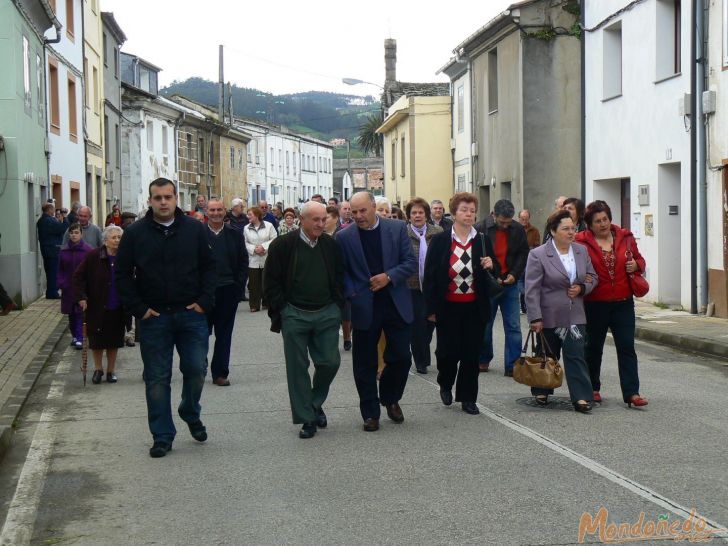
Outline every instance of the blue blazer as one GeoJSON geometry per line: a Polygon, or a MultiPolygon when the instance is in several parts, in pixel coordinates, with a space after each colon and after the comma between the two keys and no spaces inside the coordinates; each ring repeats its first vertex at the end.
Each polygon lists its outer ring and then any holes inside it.
{"type": "MultiPolygon", "coordinates": [[[[407,279],[418,271],[418,262],[413,253],[405,222],[380,218],[380,230],[382,238],[382,251],[384,270],[392,281],[384,290],[389,290],[393,301],[402,319],[409,324],[414,319],[411,297],[407,283],[407,279]]],[[[344,297],[351,301],[352,313],[352,325],[354,329],[367,329],[371,326],[373,315],[373,293],[368,286],[371,276],[361,242],[358,226],[354,225],[336,234],[336,240],[339,244],[343,255],[344,265],[344,297]]]]}

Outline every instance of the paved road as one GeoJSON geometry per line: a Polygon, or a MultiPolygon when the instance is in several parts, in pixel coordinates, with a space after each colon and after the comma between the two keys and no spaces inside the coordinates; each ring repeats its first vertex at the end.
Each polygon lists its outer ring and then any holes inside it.
{"type": "MultiPolygon", "coordinates": [[[[182,422],[172,452],[164,459],[151,459],[138,347],[120,353],[119,384],[81,387],[78,353],[69,349],[43,374],[21,420],[15,444],[0,471],[0,522],[5,521],[0,540],[12,544],[163,544],[576,544],[581,514],[607,508],[609,522],[637,522],[642,511],[646,520],[680,521],[692,507],[719,527],[728,525],[728,442],[726,435],[728,367],[720,363],[638,343],[643,389],[651,404],[643,410],[627,409],[620,401],[614,349],[607,347],[604,382],[605,404],[588,416],[553,408],[530,407],[527,389],[504,377],[500,365],[480,377],[480,416],[465,415],[457,405],[447,408],[440,403],[434,374],[411,375],[402,405],[407,421],[399,426],[384,418],[379,433],[363,433],[348,352],[326,406],[330,426],[311,440],[300,440],[290,420],[280,337],[269,332],[267,317],[241,310],[236,323],[232,387],[205,386],[202,414],[211,438],[203,445],[193,442],[182,422]]],[[[181,379],[176,373],[173,393],[178,398],[181,379]]],[[[588,543],[599,539],[587,534],[588,543]]]]}

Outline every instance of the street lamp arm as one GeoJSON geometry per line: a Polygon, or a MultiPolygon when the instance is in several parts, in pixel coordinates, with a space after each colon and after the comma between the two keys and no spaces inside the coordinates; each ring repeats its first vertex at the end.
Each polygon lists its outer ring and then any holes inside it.
{"type": "Polygon", "coordinates": [[[383,86],[380,85],[372,82],[365,81],[360,79],[352,78],[343,78],[342,81],[345,84],[350,85],[354,85],[365,84],[374,86],[379,88],[380,89],[384,90],[383,86]]]}

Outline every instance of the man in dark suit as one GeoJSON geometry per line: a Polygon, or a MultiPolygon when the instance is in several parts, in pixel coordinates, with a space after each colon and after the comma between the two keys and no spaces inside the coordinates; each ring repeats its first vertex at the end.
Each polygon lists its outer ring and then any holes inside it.
{"type": "Polygon", "coordinates": [[[388,417],[396,423],[403,423],[404,417],[398,403],[403,394],[411,362],[410,344],[413,313],[407,280],[418,268],[404,222],[377,217],[374,196],[368,192],[360,192],[353,195],[350,203],[356,226],[340,231],[336,238],[340,245],[344,262],[344,296],[351,301],[353,334],[353,365],[355,381],[360,398],[360,409],[364,422],[364,431],[375,431],[379,429],[380,403],[386,407],[388,417]],[[386,364],[377,389],[377,344],[383,331],[386,339],[384,358],[386,364]]]}
{"type": "Polygon", "coordinates": [[[244,283],[248,267],[248,255],[243,238],[238,231],[224,223],[226,211],[221,199],[212,198],[208,201],[207,208],[208,221],[207,226],[207,234],[217,266],[217,282],[215,294],[215,305],[211,313],[207,315],[210,332],[215,331],[215,345],[210,368],[214,385],[229,386],[230,382],[228,378],[231,342],[237,308],[244,292],[244,283]]]}
{"type": "Polygon", "coordinates": [[[55,216],[55,206],[51,203],[45,203],[42,208],[43,213],[37,222],[37,227],[38,239],[43,260],[46,277],[46,299],[60,299],[56,282],[59,259],[60,247],[62,243],[63,235],[69,226],[68,222],[65,218],[60,222],[55,216]]]}

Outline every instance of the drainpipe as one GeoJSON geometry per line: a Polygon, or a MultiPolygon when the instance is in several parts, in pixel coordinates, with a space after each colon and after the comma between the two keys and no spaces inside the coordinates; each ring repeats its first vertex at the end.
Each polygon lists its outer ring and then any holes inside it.
{"type": "Polygon", "coordinates": [[[690,134],[690,235],[691,242],[690,247],[691,278],[690,312],[696,314],[698,310],[697,305],[697,287],[699,274],[698,267],[698,229],[697,206],[698,183],[697,168],[697,132],[701,124],[700,109],[701,109],[700,100],[697,94],[698,90],[697,79],[698,64],[697,49],[697,35],[696,31],[698,12],[698,0],[691,0],[690,51],[690,87],[693,104],[692,127],[690,134]]]}
{"type": "Polygon", "coordinates": [[[707,203],[706,166],[708,160],[706,154],[706,130],[705,117],[702,106],[702,96],[706,88],[705,68],[707,64],[708,51],[706,45],[708,11],[703,9],[702,1],[696,0],[694,29],[697,34],[696,39],[697,55],[695,59],[696,77],[695,87],[696,91],[697,114],[695,119],[697,123],[697,148],[698,152],[696,157],[697,175],[697,182],[695,187],[696,201],[697,255],[696,270],[696,308],[694,312],[705,313],[708,301],[708,283],[707,274],[708,270],[707,241],[707,203]]]}
{"type": "MultiPolygon", "coordinates": [[[[178,187],[180,183],[179,178],[180,169],[179,146],[179,127],[185,122],[186,116],[186,112],[182,111],[180,115],[176,121],[174,125],[175,153],[175,172],[177,179],[178,187]]],[[[178,194],[179,192],[179,186],[178,188],[178,194]]]]}
{"type": "MultiPolygon", "coordinates": [[[[585,48],[586,33],[582,32],[580,43],[580,55],[581,65],[580,69],[581,81],[581,88],[580,92],[581,98],[581,173],[581,196],[583,202],[586,196],[586,154],[585,147],[586,137],[585,96],[586,83],[585,68],[585,48]]],[[[585,14],[587,2],[584,1],[579,3],[581,8],[580,23],[582,29],[586,28],[585,23],[585,14]]]]}
{"type": "MultiPolygon", "coordinates": [[[[52,152],[50,148],[49,123],[50,125],[49,112],[48,89],[49,82],[46,76],[44,83],[44,102],[45,106],[44,111],[44,121],[46,129],[47,149],[46,153],[47,173],[47,185],[51,193],[49,197],[52,197],[52,193],[53,187],[51,181],[51,174],[50,159],[52,152]]],[[[55,27],[56,37],[51,39],[43,38],[44,68],[44,75],[47,74],[46,68],[48,67],[48,44],[56,44],[60,42],[62,38],[62,25],[58,22],[53,26],[55,27]]]]}

